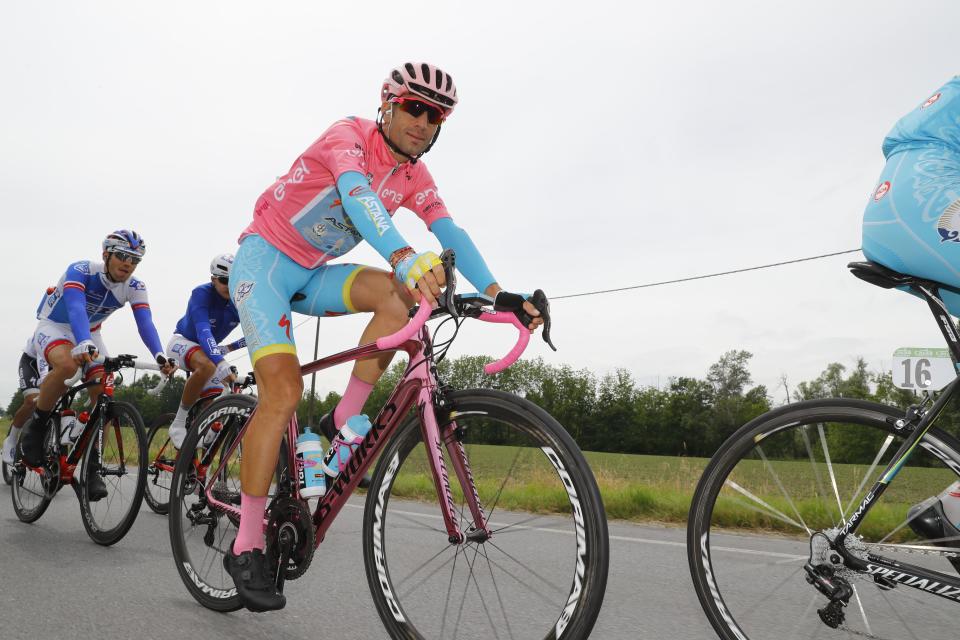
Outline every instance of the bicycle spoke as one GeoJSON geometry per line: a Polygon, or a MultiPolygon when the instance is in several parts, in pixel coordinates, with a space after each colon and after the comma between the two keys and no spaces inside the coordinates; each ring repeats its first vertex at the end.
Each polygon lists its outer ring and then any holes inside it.
{"type": "Polygon", "coordinates": [[[824,488],[822,478],[819,467],[816,463],[808,432],[811,425],[803,425],[800,430],[804,443],[814,474],[817,485],[819,489],[819,495],[826,497],[828,494],[824,488]]]}
{"type": "Polygon", "coordinates": [[[774,479],[797,518],[808,535],[812,535],[812,532],[805,522],[781,481],[779,476],[775,471],[763,451],[762,447],[757,445],[757,451],[763,461],[765,466],[774,479]]]}
{"type": "Polygon", "coordinates": [[[872,629],[871,628],[865,611],[856,585],[851,585],[853,592],[855,598],[866,630],[868,634],[873,635],[872,629]]]}
{"type": "MultiPolygon", "coordinates": [[[[474,557],[474,562],[471,563],[469,575],[476,589],[485,613],[490,624],[490,627],[494,634],[495,638],[499,639],[499,635],[497,632],[497,627],[493,620],[477,579],[474,569],[478,555],[480,555],[481,546],[478,544],[474,557]]],[[[505,610],[501,607],[501,613],[505,615],[505,610]]]]}
{"type": "Polygon", "coordinates": [[[435,569],[404,592],[400,592],[400,589],[410,580],[421,571],[425,569],[431,562],[452,548],[455,548],[454,545],[447,545],[423,563],[414,571],[396,583],[395,588],[400,596],[404,596],[408,595],[451,562],[455,560],[455,555],[446,560],[435,569]]]}
{"type": "Polygon", "coordinates": [[[485,549],[481,548],[481,553],[487,561],[488,570],[490,573],[491,580],[497,597],[508,633],[511,638],[515,638],[510,626],[509,619],[506,615],[506,608],[504,605],[500,590],[493,572],[491,563],[485,549]]]}
{"type": "MultiPolygon", "coordinates": [[[[554,590],[558,593],[563,595],[567,595],[567,591],[558,587],[535,571],[531,569],[519,560],[496,544],[490,541],[485,544],[488,544],[508,558],[521,568],[525,570],[544,584],[554,590]]],[[[518,578],[511,572],[491,558],[488,557],[490,562],[494,563],[496,566],[522,584],[526,584],[518,578]]]]}
{"type": "Polygon", "coordinates": [[[734,481],[727,479],[725,485],[741,494],[763,507],[763,509],[758,508],[748,503],[738,501],[745,506],[761,513],[765,513],[794,526],[800,529],[805,529],[805,527],[788,516],[770,505],[734,481]]]}
{"type": "Polygon", "coordinates": [[[455,574],[457,562],[462,549],[458,546],[455,550],[454,561],[451,571],[447,589],[445,591],[446,595],[443,612],[441,618],[441,626],[440,637],[443,637],[446,625],[447,615],[449,608],[450,598],[453,591],[453,582],[455,574]]]}
{"type": "Polygon", "coordinates": [[[824,455],[828,470],[830,479],[836,500],[841,520],[846,526],[846,520],[841,501],[834,471],[822,423],[819,423],[817,426],[824,455]]]}
{"type": "Polygon", "coordinates": [[[861,493],[868,482],[883,456],[892,442],[894,438],[893,434],[888,434],[884,442],[866,473],[854,493],[852,494],[851,499],[844,512],[845,513],[850,512],[855,503],[857,498],[861,493]]]}
{"type": "Polygon", "coordinates": [[[493,515],[498,504],[504,488],[507,482],[512,476],[521,452],[522,448],[518,447],[513,460],[496,494],[487,514],[487,518],[488,520],[492,519],[493,515]]]}

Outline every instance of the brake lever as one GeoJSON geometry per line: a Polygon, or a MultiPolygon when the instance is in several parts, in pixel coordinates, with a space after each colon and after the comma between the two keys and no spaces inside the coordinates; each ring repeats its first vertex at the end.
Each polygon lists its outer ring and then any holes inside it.
{"type": "Polygon", "coordinates": [[[438,301],[438,306],[445,308],[449,315],[455,318],[459,316],[455,304],[455,297],[457,284],[455,268],[456,261],[455,256],[455,252],[451,249],[447,249],[439,256],[444,269],[445,275],[445,288],[438,301]]]}
{"type": "Polygon", "coordinates": [[[550,306],[549,301],[545,294],[541,289],[537,289],[529,300],[540,313],[540,316],[543,320],[542,339],[549,345],[553,351],[558,351],[550,337],[551,325],[550,306]]]}

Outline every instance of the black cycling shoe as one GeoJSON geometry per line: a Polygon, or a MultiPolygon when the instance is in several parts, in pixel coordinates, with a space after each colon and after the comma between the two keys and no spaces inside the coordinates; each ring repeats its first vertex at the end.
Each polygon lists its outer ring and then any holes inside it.
{"type": "MultiPolygon", "coordinates": [[[[926,502],[915,505],[908,510],[908,519],[910,527],[916,534],[938,546],[960,548],[960,531],[949,520],[945,514],[940,500],[936,500],[933,504],[920,511],[926,502]]],[[[957,571],[960,572],[960,558],[950,557],[947,558],[957,571]]]]}
{"type": "MultiPolygon", "coordinates": [[[[318,422],[318,427],[321,433],[332,443],[338,432],[335,426],[333,418],[333,411],[323,415],[318,422]]],[[[366,489],[370,487],[372,477],[368,471],[361,479],[358,485],[361,488],[366,489]]]]}
{"type": "Polygon", "coordinates": [[[92,466],[87,477],[87,488],[88,498],[90,502],[95,502],[107,497],[108,491],[105,483],[99,471],[99,467],[92,466]]]}
{"type": "Polygon", "coordinates": [[[35,418],[31,417],[24,425],[20,436],[18,454],[28,466],[39,467],[44,463],[44,444],[49,426],[49,420],[45,421],[44,425],[37,427],[35,418]]]}
{"type": "Polygon", "coordinates": [[[242,604],[249,610],[255,612],[262,612],[283,609],[286,604],[286,599],[283,594],[277,591],[275,582],[268,568],[268,562],[262,550],[258,549],[243,552],[238,555],[233,554],[233,544],[231,543],[229,552],[224,555],[223,565],[234,581],[242,604]]]}

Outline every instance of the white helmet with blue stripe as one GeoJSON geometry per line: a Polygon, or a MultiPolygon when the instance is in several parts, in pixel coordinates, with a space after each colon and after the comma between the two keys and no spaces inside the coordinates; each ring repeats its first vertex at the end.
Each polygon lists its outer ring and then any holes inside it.
{"type": "Polygon", "coordinates": [[[146,247],[143,238],[134,231],[123,229],[114,231],[107,236],[102,243],[103,251],[110,253],[121,253],[140,258],[144,256],[146,247]]]}

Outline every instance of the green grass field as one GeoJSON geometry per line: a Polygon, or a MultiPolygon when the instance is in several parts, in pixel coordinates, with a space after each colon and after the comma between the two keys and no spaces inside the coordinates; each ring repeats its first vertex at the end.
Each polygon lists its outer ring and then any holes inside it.
{"type": "MultiPolygon", "coordinates": [[[[609,519],[652,521],[682,525],[686,521],[693,492],[709,460],[702,458],[685,458],[588,452],[586,456],[596,477],[609,519]]],[[[795,519],[796,510],[807,524],[814,528],[828,528],[839,520],[839,511],[825,465],[819,464],[816,472],[809,461],[780,461],[772,463],[776,476],[759,461],[745,461],[735,470],[732,479],[771,506],[795,519]],[[793,504],[785,499],[776,482],[775,476],[787,487],[793,504]],[[820,482],[815,478],[818,470],[821,474],[820,482]]],[[[909,507],[939,492],[956,478],[948,470],[906,467],[884,495],[872,508],[859,532],[869,539],[880,539],[903,522],[909,507]]],[[[520,458],[530,462],[514,468],[513,479],[503,485],[499,507],[541,513],[560,513],[569,508],[569,503],[552,467],[537,460],[540,451],[533,450],[520,458]]],[[[720,527],[762,530],[791,534],[799,532],[797,528],[782,521],[732,490],[725,489],[715,509],[713,521],[720,527]]],[[[513,458],[513,448],[473,445],[468,452],[482,501],[496,494],[513,458]]],[[[394,487],[394,494],[426,501],[436,500],[436,494],[422,452],[418,450],[402,468],[394,487]]],[[[833,469],[845,511],[850,512],[854,493],[867,471],[867,466],[837,464],[833,469]]],[[[914,535],[905,527],[891,537],[891,541],[907,541],[914,535]]],[[[461,494],[454,480],[454,495],[459,501],[461,494]]]]}

